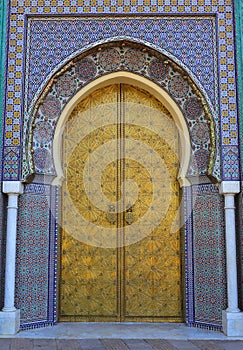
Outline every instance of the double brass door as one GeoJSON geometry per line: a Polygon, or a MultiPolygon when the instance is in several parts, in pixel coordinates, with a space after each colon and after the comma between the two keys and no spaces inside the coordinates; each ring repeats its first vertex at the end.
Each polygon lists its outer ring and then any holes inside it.
{"type": "Polygon", "coordinates": [[[78,104],[67,121],[63,136],[63,166],[65,178],[62,190],[62,230],[60,252],[59,321],[125,321],[178,322],[182,321],[181,260],[180,253],[179,206],[179,188],[177,180],[178,166],[178,132],[169,111],[155,98],[145,91],[129,85],[119,84],[108,86],[95,91],[78,104]]]}

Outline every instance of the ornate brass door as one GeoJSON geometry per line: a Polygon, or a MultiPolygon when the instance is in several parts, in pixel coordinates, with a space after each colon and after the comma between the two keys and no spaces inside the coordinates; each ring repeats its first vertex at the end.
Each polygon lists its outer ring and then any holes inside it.
{"type": "Polygon", "coordinates": [[[181,263],[180,251],[179,208],[179,188],[177,180],[178,166],[178,132],[169,111],[155,98],[143,90],[128,85],[116,84],[97,90],[77,105],[66,124],[63,139],[63,164],[65,179],[62,190],[62,229],[60,255],[60,285],[59,320],[64,321],[123,321],[178,322],[182,321],[181,263]]]}

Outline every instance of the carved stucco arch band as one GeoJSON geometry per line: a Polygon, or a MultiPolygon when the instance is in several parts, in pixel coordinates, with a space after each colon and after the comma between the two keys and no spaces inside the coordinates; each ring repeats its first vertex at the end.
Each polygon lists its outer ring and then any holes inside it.
{"type": "Polygon", "coordinates": [[[214,120],[204,97],[191,78],[182,68],[162,54],[145,46],[132,43],[121,43],[113,42],[92,49],[80,55],[64,66],[51,80],[43,92],[38,102],[30,114],[28,138],[26,144],[26,158],[23,163],[23,179],[25,180],[34,173],[57,176],[61,176],[61,170],[58,164],[60,143],[57,137],[68,115],[78,101],[98,87],[118,79],[128,82],[143,88],[160,100],[171,113],[180,132],[182,147],[183,151],[181,155],[181,167],[179,175],[183,183],[188,176],[207,175],[213,175],[216,148],[215,143],[215,127],[214,120]]]}
{"type": "Polygon", "coordinates": [[[185,120],[181,111],[173,100],[168,94],[168,93],[153,82],[145,78],[129,72],[115,72],[97,79],[88,84],[75,95],[67,104],[62,112],[57,124],[53,140],[53,155],[54,167],[57,175],[52,184],[55,185],[61,185],[62,181],[64,178],[61,159],[62,139],[63,131],[65,127],[65,124],[73,110],[79,102],[96,90],[103,87],[113,84],[117,84],[121,83],[128,84],[144,89],[159,100],[167,109],[171,114],[177,126],[180,138],[180,148],[182,151],[180,155],[180,167],[178,175],[178,180],[181,186],[185,186],[190,184],[186,178],[186,176],[190,161],[191,148],[190,141],[190,137],[185,120]]]}

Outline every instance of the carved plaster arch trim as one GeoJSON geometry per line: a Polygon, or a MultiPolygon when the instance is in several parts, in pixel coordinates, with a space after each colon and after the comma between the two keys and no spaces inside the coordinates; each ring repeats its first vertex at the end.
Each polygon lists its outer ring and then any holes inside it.
{"type": "MultiPolygon", "coordinates": [[[[198,139],[196,146],[192,142],[192,134],[190,140],[195,152],[200,152],[203,146],[209,160],[206,159],[207,163],[199,172],[217,177],[213,172],[215,160],[215,126],[214,119],[209,106],[202,93],[184,70],[172,61],[168,60],[167,57],[147,47],[132,43],[123,42],[109,42],[108,44],[94,48],[77,57],[60,70],[51,80],[45,90],[44,90],[40,99],[30,114],[24,119],[29,121],[28,133],[24,134],[24,143],[26,147],[23,158],[23,179],[27,180],[28,177],[35,172],[45,174],[55,175],[55,170],[51,166],[50,154],[52,150],[53,135],[59,118],[67,103],[81,90],[87,85],[103,76],[116,72],[126,71],[134,74],[137,78],[142,76],[147,80],[156,85],[169,94],[168,84],[174,79],[178,80],[179,88],[174,84],[172,91],[171,98],[178,107],[188,129],[196,123],[209,129],[210,140],[208,139],[206,146],[198,139]],[[35,140],[37,126],[47,119],[52,125],[52,135],[50,135],[49,146],[35,140]],[[200,119],[192,115],[186,119],[183,110],[186,103],[186,99],[193,100],[201,111],[200,119]],[[52,99],[61,105],[57,115],[45,115],[41,112],[43,108],[42,105],[46,103],[48,99],[52,99]],[[85,60],[86,62],[84,69],[96,70],[84,81],[77,79],[77,65],[83,64],[85,60]],[[140,68],[136,67],[136,62],[132,62],[132,57],[124,64],[123,53],[130,50],[138,55],[138,59],[144,60],[144,64],[140,68]],[[115,68],[111,66],[115,61],[109,67],[109,61],[112,50],[119,56],[119,64],[115,68]],[[59,91],[61,82],[66,82],[65,80],[69,81],[69,92],[59,91]],[[104,51],[108,57],[108,61],[101,67],[99,60],[104,56],[104,51]],[[159,68],[153,72],[148,72],[151,66],[151,59],[154,64],[159,64],[159,68]],[[188,90],[181,96],[180,88],[180,84],[188,90]],[[36,168],[38,160],[42,165],[36,168]],[[166,74],[160,72],[164,69],[166,74]],[[97,69],[93,67],[97,64],[97,69]],[[157,70],[159,75],[157,80],[157,70]],[[33,158],[35,158],[35,166],[33,158]],[[70,87],[70,80],[72,83],[70,87]]],[[[194,169],[189,175],[198,175],[194,169]]],[[[204,162],[206,157],[204,153],[204,162]]]]}
{"type": "Polygon", "coordinates": [[[180,155],[180,167],[178,175],[178,180],[181,186],[188,186],[190,183],[187,178],[187,171],[189,166],[191,150],[190,137],[184,117],[177,105],[164,89],[159,88],[157,84],[145,78],[129,72],[115,72],[97,79],[88,84],[82,89],[68,102],[59,118],[56,128],[53,140],[53,155],[54,165],[56,173],[56,177],[52,183],[54,185],[61,185],[62,181],[64,177],[61,159],[62,137],[66,122],[73,110],[80,101],[89,95],[94,91],[108,85],[122,83],[134,85],[147,91],[161,102],[171,114],[178,129],[181,147],[180,148],[182,151],[180,155]]]}

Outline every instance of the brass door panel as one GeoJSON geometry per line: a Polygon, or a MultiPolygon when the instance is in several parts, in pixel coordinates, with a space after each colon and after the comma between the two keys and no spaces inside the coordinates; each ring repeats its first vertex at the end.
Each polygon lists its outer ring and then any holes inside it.
{"type": "Polygon", "coordinates": [[[65,179],[62,191],[62,232],[60,254],[60,279],[59,320],[64,321],[146,321],[155,322],[182,321],[181,261],[179,220],[177,216],[179,205],[179,186],[176,179],[178,171],[178,132],[167,109],[156,99],[143,90],[127,85],[112,85],[96,91],[80,103],[73,111],[66,125],[63,140],[63,166],[65,173],[65,179]],[[159,206],[159,210],[164,213],[155,228],[151,229],[158,218],[158,212],[152,210],[155,197],[159,206]],[[112,247],[107,248],[106,229],[113,229],[112,247]],[[162,165],[156,163],[156,168],[152,160],[151,148],[163,160],[162,165]],[[136,182],[138,193],[135,203],[129,203],[134,196],[134,188],[127,179],[136,182]],[[152,175],[146,164],[152,164],[155,170],[152,175]],[[140,161],[138,148],[144,146],[140,161]],[[144,217],[143,226],[135,225],[144,217]],[[87,161],[90,155],[94,155],[87,167],[87,161]],[[101,194],[95,185],[101,183],[101,194]],[[115,206],[107,205],[106,198],[115,206]],[[104,157],[97,151],[102,148],[104,157]],[[80,213],[85,220],[79,221],[80,213]],[[150,215],[145,217],[149,208],[150,215]],[[102,120],[111,121],[103,124],[102,120]],[[135,140],[136,148],[132,147],[135,140]],[[118,207],[116,214],[116,202],[118,207]]]}

